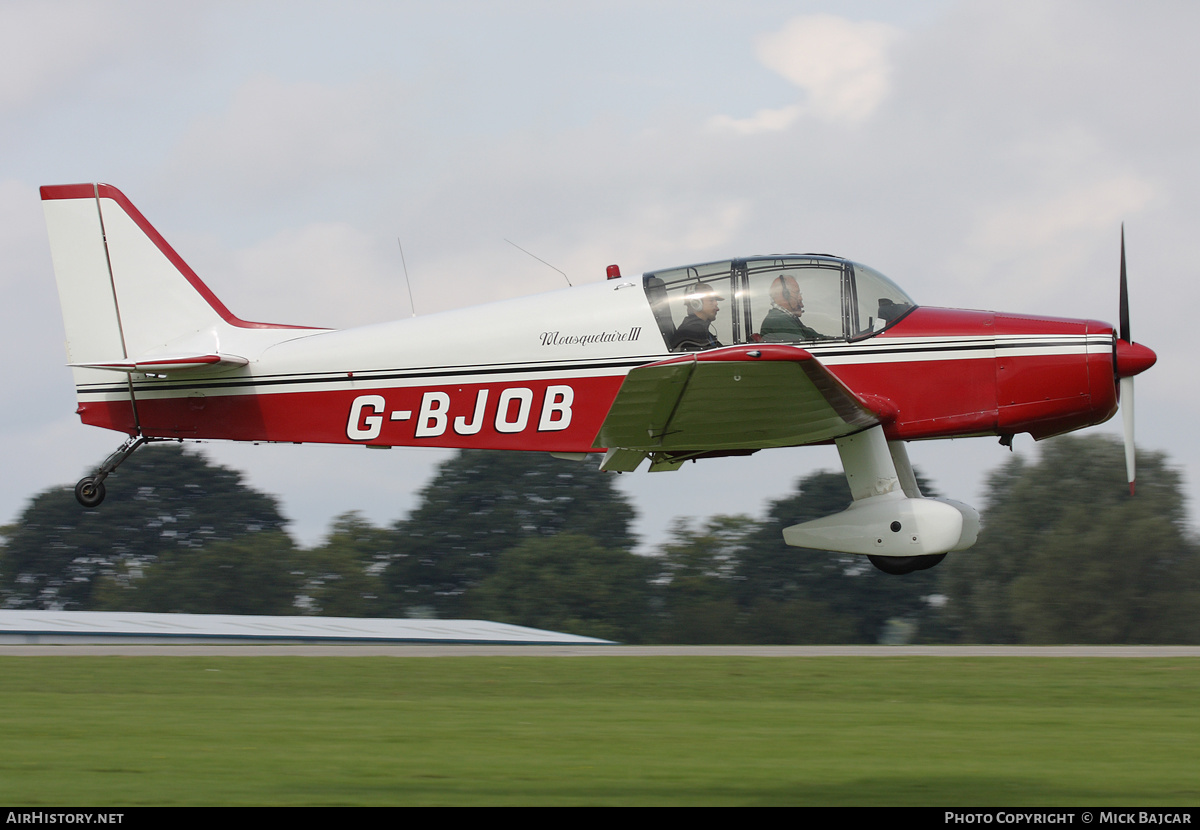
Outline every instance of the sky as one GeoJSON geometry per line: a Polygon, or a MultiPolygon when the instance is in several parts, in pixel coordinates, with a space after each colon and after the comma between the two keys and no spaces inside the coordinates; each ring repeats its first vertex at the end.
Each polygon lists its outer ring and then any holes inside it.
{"type": "MultiPolygon", "coordinates": [[[[1200,222],[1200,108],[1193,88],[1200,73],[1200,6],[1193,3],[1052,0],[864,2],[645,0],[637,2],[134,2],[0,2],[0,275],[5,394],[0,400],[0,524],[15,520],[37,491],[77,481],[120,444],[122,437],[78,422],[38,189],[43,184],[102,181],[119,187],[236,315],[244,319],[343,328],[559,289],[563,277],[505,240],[562,269],[576,285],[601,280],[611,262],[628,274],[735,256],[794,251],[831,251],[886,273],[920,304],[1116,320],[1120,227],[1125,222],[1134,338],[1156,350],[1160,362],[1137,380],[1138,447],[1165,453],[1193,488],[1200,472],[1200,442],[1186,414],[1200,409],[1187,338],[1200,301],[1196,258],[1184,251],[1200,222]],[[413,300],[411,306],[396,239],[402,241],[413,300]]],[[[377,525],[402,519],[448,451],[209,443],[202,451],[278,498],[298,540],[315,545],[336,516],[355,509],[377,525]]],[[[833,448],[797,448],[690,464],[676,473],[624,473],[618,482],[639,510],[645,546],[661,541],[675,518],[761,512],[809,472],[840,467],[833,448]]],[[[1009,457],[993,438],[913,444],[910,458],[943,494],[983,507],[986,476],[1009,457]]],[[[1014,451],[1036,459],[1033,440],[1018,435],[1014,451]]],[[[1120,435],[1119,418],[1091,431],[1120,435]]]]}

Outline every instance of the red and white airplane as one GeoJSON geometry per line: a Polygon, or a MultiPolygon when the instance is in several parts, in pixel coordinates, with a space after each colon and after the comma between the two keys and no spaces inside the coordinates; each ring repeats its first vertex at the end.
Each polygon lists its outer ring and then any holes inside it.
{"type": "Polygon", "coordinates": [[[955,501],[922,497],[907,456],[906,441],[995,434],[1007,445],[1018,432],[1040,439],[1107,421],[1125,398],[1128,477],[1133,483],[1132,378],[1155,363],[1155,353],[1130,339],[1122,241],[1120,332],[1106,322],[920,307],[880,272],[839,257],[811,253],[747,257],[650,272],[631,280],[610,265],[607,282],[345,331],[248,322],[231,313],[119,190],[107,184],[73,184],[41,188],[82,422],[126,433],[130,438],[99,470],[76,485],[77,500],[90,509],[104,500],[104,478],[146,441],[196,439],[533,450],[579,459],[596,453],[603,471],[633,471],[645,460],[651,471],[675,470],[686,460],[829,442],[837,445],[854,498],[840,514],[790,527],[783,534],[789,545],[862,554],[890,574],[923,569],[974,543],[980,523],[975,509],[955,501]]]}

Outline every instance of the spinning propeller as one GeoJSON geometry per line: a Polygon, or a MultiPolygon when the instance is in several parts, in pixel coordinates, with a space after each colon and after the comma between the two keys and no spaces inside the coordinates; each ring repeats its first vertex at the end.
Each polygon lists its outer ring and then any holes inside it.
{"type": "Polygon", "coordinates": [[[1154,365],[1158,356],[1150,349],[1131,340],[1124,234],[1123,223],[1121,233],[1119,336],[1115,343],[1114,356],[1115,375],[1119,382],[1120,407],[1122,412],[1124,444],[1128,479],[1132,495],[1135,487],[1134,400],[1134,377],[1154,365]]]}

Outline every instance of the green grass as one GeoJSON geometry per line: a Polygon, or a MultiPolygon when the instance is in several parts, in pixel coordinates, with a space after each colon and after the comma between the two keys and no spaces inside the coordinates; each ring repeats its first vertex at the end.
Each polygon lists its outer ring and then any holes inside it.
{"type": "Polygon", "coordinates": [[[1200,801],[1200,660],[1185,659],[532,657],[386,658],[15,658],[0,659],[0,802],[21,806],[234,804],[673,805],[1193,806],[1200,801]]]}

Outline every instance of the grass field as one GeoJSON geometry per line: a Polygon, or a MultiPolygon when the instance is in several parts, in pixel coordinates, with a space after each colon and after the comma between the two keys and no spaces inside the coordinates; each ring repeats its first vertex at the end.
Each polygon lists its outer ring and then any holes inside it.
{"type": "Polygon", "coordinates": [[[586,657],[326,658],[0,657],[0,802],[18,806],[255,805],[651,805],[1195,806],[1200,800],[1200,659],[586,657]]]}

